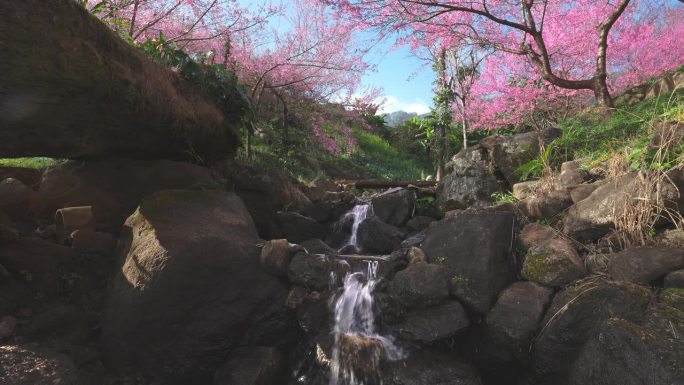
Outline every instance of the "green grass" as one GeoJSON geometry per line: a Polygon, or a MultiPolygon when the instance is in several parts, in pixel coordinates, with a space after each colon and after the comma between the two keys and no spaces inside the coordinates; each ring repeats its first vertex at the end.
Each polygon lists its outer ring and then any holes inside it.
{"type": "Polygon", "coordinates": [[[59,162],[59,160],[51,158],[43,157],[31,157],[29,158],[8,158],[0,159],[0,166],[11,167],[23,168],[36,169],[44,169],[49,167],[59,162]]]}
{"type": "Polygon", "coordinates": [[[353,133],[358,142],[358,151],[351,157],[365,169],[369,177],[388,179],[420,179],[428,173],[405,156],[401,154],[384,139],[377,134],[357,129],[353,133]]]}

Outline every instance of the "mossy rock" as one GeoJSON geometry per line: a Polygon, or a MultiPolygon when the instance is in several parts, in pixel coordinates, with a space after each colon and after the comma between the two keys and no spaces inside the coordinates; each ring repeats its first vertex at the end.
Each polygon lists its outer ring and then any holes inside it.
{"type": "Polygon", "coordinates": [[[566,285],[573,281],[583,277],[586,273],[581,259],[572,246],[566,241],[562,239],[552,239],[537,246],[532,247],[528,252],[526,256],[522,271],[522,276],[526,279],[547,286],[558,287],[566,285]]]}

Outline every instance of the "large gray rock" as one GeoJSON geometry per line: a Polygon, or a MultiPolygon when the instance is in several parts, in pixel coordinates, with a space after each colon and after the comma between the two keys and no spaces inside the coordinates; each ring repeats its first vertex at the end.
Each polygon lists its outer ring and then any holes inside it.
{"type": "Polygon", "coordinates": [[[426,309],[421,309],[412,311],[406,314],[406,317],[402,323],[394,327],[395,334],[404,340],[426,344],[432,343],[452,337],[465,329],[470,325],[465,311],[458,301],[448,301],[447,303],[426,309]]]}
{"type": "Polygon", "coordinates": [[[526,279],[546,286],[559,287],[563,286],[586,275],[586,271],[582,260],[570,242],[561,238],[554,238],[546,241],[530,248],[526,255],[521,274],[526,279]]]}
{"type": "Polygon", "coordinates": [[[412,353],[404,360],[389,363],[383,376],[383,384],[390,385],[480,385],[481,383],[475,370],[469,365],[455,357],[436,351],[423,350],[421,351],[412,353]]]}
{"type": "Polygon", "coordinates": [[[486,210],[467,210],[457,214],[451,219],[434,223],[429,227],[422,248],[431,263],[445,263],[449,277],[449,294],[458,299],[478,312],[484,314],[495,304],[497,294],[515,280],[509,261],[511,251],[514,220],[512,212],[486,210]]]}
{"type": "Polygon", "coordinates": [[[364,253],[388,253],[397,248],[404,238],[405,234],[403,231],[393,226],[380,221],[377,217],[371,216],[363,221],[359,226],[357,234],[359,246],[364,253]]]}
{"type": "Polygon", "coordinates": [[[181,189],[211,185],[215,183],[208,168],[188,163],[161,160],[157,161],[144,161],[119,159],[86,162],[78,161],[64,162],[45,171],[38,193],[37,203],[41,215],[52,218],[58,208],[91,205],[99,228],[118,233],[127,217],[133,213],[141,200],[154,192],[167,189],[181,189]]]}
{"type": "Polygon", "coordinates": [[[409,266],[396,274],[390,284],[388,293],[404,306],[410,308],[420,308],[438,304],[447,301],[449,293],[448,290],[446,273],[444,268],[438,265],[425,263],[416,263],[409,266]]]}
{"type": "Polygon", "coordinates": [[[529,249],[533,247],[541,244],[558,236],[558,232],[549,226],[532,222],[526,225],[520,233],[518,239],[520,243],[525,249],[529,249]]]}
{"type": "Polygon", "coordinates": [[[480,208],[490,206],[494,201],[491,194],[506,191],[506,185],[494,176],[492,166],[488,160],[486,150],[479,146],[472,146],[460,152],[454,156],[447,166],[447,170],[453,170],[441,180],[438,186],[436,203],[440,212],[444,213],[451,210],[473,207],[480,208]]]}
{"type": "Polygon", "coordinates": [[[623,250],[612,257],[608,265],[608,270],[611,276],[617,279],[646,284],[650,283],[665,276],[672,271],[684,268],[684,249],[677,248],[666,246],[658,246],[654,247],[639,247],[623,250]]]}
{"type": "Polygon", "coordinates": [[[313,255],[303,252],[297,252],[294,256],[289,264],[287,275],[291,283],[305,287],[312,290],[324,290],[329,288],[330,276],[330,272],[332,271],[333,265],[329,258],[323,255],[313,255]]]}
{"type": "Polygon", "coordinates": [[[102,335],[105,358],[110,366],[121,369],[136,367],[168,384],[207,383],[232,349],[239,346],[286,343],[292,337],[290,320],[284,305],[288,291],[284,283],[260,269],[257,231],[244,205],[235,194],[218,191],[173,190],[160,192],[144,199],[136,211],[127,220],[122,232],[120,266],[112,280],[104,313],[102,335]]]}
{"type": "Polygon", "coordinates": [[[674,170],[668,173],[668,178],[660,183],[660,186],[652,186],[650,181],[646,179],[643,172],[634,172],[621,176],[614,180],[605,183],[592,192],[588,197],[574,204],[567,212],[564,217],[564,232],[573,238],[580,241],[594,241],[605,235],[614,226],[615,216],[625,215],[625,208],[630,206],[646,197],[643,192],[645,189],[652,190],[657,187],[660,192],[660,200],[671,210],[681,210],[684,206],[684,194],[680,197],[679,190],[684,191],[684,171],[674,170]]]}
{"type": "Polygon", "coordinates": [[[556,179],[556,188],[561,189],[576,185],[580,185],[589,180],[589,173],[582,168],[583,162],[582,160],[575,160],[562,163],[560,173],[556,179]]]}
{"type": "Polygon", "coordinates": [[[664,288],[684,288],[684,269],[673,271],[666,275],[664,282],[664,288]]]}
{"type": "Polygon", "coordinates": [[[413,191],[401,188],[393,188],[373,198],[371,204],[373,209],[373,213],[380,219],[386,223],[395,226],[402,226],[413,216],[416,204],[416,195],[413,191]]]}
{"type": "Polygon", "coordinates": [[[601,385],[684,384],[684,346],[681,342],[660,334],[648,328],[620,319],[615,318],[607,321],[593,330],[587,342],[569,371],[569,378],[568,385],[601,385]]]}
{"type": "Polygon", "coordinates": [[[73,362],[66,356],[50,350],[32,346],[5,345],[0,347],[0,383],[10,385],[77,385],[77,371],[73,362]]]}
{"type": "Polygon", "coordinates": [[[533,372],[542,375],[566,375],[574,359],[589,337],[592,330],[610,318],[619,317],[631,322],[639,322],[648,306],[652,293],[646,288],[632,283],[612,281],[596,277],[568,287],[555,296],[542,322],[542,328],[533,345],[532,354],[533,372]]]}
{"type": "Polygon", "coordinates": [[[528,198],[522,201],[518,202],[517,207],[519,207],[521,213],[531,219],[536,219],[553,220],[566,209],[573,204],[570,194],[567,190],[561,190],[557,191],[554,191],[534,197],[528,198]]]}
{"type": "Polygon", "coordinates": [[[213,385],[280,385],[285,374],[282,356],[276,348],[270,347],[254,347],[250,348],[239,348],[234,350],[228,359],[217,371],[214,377],[213,385]]]}
{"type": "Polygon", "coordinates": [[[498,338],[508,347],[511,352],[518,356],[523,356],[527,354],[529,345],[534,335],[539,329],[545,311],[552,298],[553,290],[532,282],[516,282],[502,292],[499,297],[496,304],[488,314],[486,320],[487,324],[498,338]]]}
{"type": "Polygon", "coordinates": [[[483,139],[480,144],[488,150],[489,156],[495,168],[505,179],[508,184],[512,186],[520,181],[520,175],[517,171],[521,166],[539,156],[540,145],[549,143],[554,139],[561,136],[562,132],[558,129],[548,129],[540,132],[536,131],[507,136],[497,135],[483,139]]]}

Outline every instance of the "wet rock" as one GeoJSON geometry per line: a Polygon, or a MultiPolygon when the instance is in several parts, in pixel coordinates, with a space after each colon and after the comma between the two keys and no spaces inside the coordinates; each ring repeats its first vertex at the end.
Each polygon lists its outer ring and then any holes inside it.
{"type": "Polygon", "coordinates": [[[359,244],[363,253],[388,253],[394,250],[401,243],[405,236],[404,232],[393,226],[380,221],[378,218],[371,216],[363,221],[359,226],[357,235],[359,244]]]}
{"type": "Polygon", "coordinates": [[[664,281],[664,288],[684,288],[684,269],[673,271],[666,275],[664,281]]]}
{"type": "Polygon", "coordinates": [[[530,223],[525,225],[518,238],[521,244],[525,249],[529,249],[556,237],[558,232],[549,226],[543,225],[536,223],[530,223]]]}
{"type": "Polygon", "coordinates": [[[431,263],[440,263],[445,265],[448,274],[450,295],[458,299],[478,312],[484,314],[492,308],[499,292],[513,282],[514,276],[508,261],[511,251],[514,218],[512,213],[503,211],[483,210],[467,210],[457,214],[453,219],[433,223],[428,230],[422,248],[431,263]]]}
{"type": "Polygon", "coordinates": [[[429,227],[430,224],[436,220],[432,217],[422,216],[415,216],[409,220],[406,224],[406,229],[411,233],[421,231],[429,227]]]}
{"type": "Polygon", "coordinates": [[[599,187],[604,183],[601,182],[597,182],[589,184],[582,184],[574,186],[568,188],[572,202],[575,204],[587,198],[599,187]]]}
{"type": "Polygon", "coordinates": [[[545,311],[552,298],[553,290],[532,282],[516,282],[502,292],[499,297],[496,304],[488,314],[486,320],[487,324],[498,338],[517,356],[526,356],[530,342],[535,334],[539,329],[545,311]]]}
{"type": "Polygon", "coordinates": [[[285,284],[263,271],[259,265],[258,235],[250,216],[240,198],[232,193],[206,190],[202,191],[172,190],[157,193],[143,200],[138,209],[126,222],[122,232],[120,266],[113,278],[104,312],[102,337],[105,359],[109,366],[122,370],[137,368],[167,384],[207,383],[232,349],[238,346],[287,343],[293,339],[294,326],[284,305],[288,292],[285,284]]]}
{"type": "Polygon", "coordinates": [[[425,309],[414,310],[406,314],[404,321],[393,328],[396,334],[403,340],[425,344],[433,343],[454,336],[468,327],[469,323],[466,313],[461,304],[456,301],[448,301],[447,303],[425,309]]]}
{"type": "Polygon", "coordinates": [[[17,321],[15,317],[8,315],[0,317],[0,342],[7,338],[11,337],[14,333],[17,326],[17,321]]]}
{"type": "Polygon", "coordinates": [[[5,345],[0,347],[0,383],[4,384],[19,385],[77,385],[76,368],[72,361],[64,355],[46,349],[30,346],[5,345]]]}
{"type": "Polygon", "coordinates": [[[151,161],[116,159],[110,160],[66,161],[45,171],[37,198],[39,211],[42,216],[52,218],[57,210],[65,207],[92,206],[94,215],[98,222],[98,229],[118,233],[127,217],[133,213],[141,200],[145,197],[159,190],[190,188],[196,186],[209,186],[215,183],[208,168],[188,163],[161,160],[151,161]]]}
{"type": "Polygon", "coordinates": [[[684,379],[684,346],[681,342],[663,336],[649,329],[625,320],[614,318],[607,321],[593,330],[589,338],[569,372],[569,385],[583,385],[590,384],[613,385],[668,384],[681,384],[684,379]]]}
{"type": "Polygon", "coordinates": [[[283,361],[282,356],[276,348],[270,347],[249,347],[235,349],[230,355],[226,362],[218,369],[215,375],[213,385],[281,385],[284,374],[283,361]]]}
{"type": "Polygon", "coordinates": [[[527,181],[516,183],[512,187],[512,192],[516,199],[520,200],[524,200],[535,196],[540,187],[540,182],[536,180],[531,181],[527,181]]]}
{"type": "Polygon", "coordinates": [[[554,191],[535,197],[529,198],[523,201],[518,202],[517,206],[524,215],[532,219],[541,219],[550,220],[554,219],[566,209],[573,204],[570,194],[567,190],[560,190],[558,191],[554,191]]]}
{"type": "Polygon", "coordinates": [[[280,212],[276,214],[276,219],[285,237],[289,241],[295,243],[300,243],[312,238],[318,238],[320,239],[325,237],[325,230],[322,225],[321,225],[313,219],[294,212],[280,212]]]}
{"type": "MultiPolygon", "coordinates": [[[[571,206],[564,216],[563,225],[563,231],[572,238],[582,242],[595,241],[609,232],[614,226],[615,215],[623,215],[624,208],[643,197],[643,189],[653,189],[652,183],[645,179],[645,173],[636,171],[606,182],[598,188],[588,197],[571,206]]],[[[668,173],[668,180],[662,182],[658,188],[661,194],[660,199],[669,209],[678,210],[682,205],[680,200],[684,199],[678,194],[678,189],[684,188],[684,172],[675,170],[668,173]]]]}
{"type": "Polygon", "coordinates": [[[373,213],[381,220],[386,223],[395,226],[402,226],[413,216],[416,204],[416,195],[413,191],[401,188],[393,188],[373,198],[371,204],[373,209],[373,213]]]}
{"type": "Polygon", "coordinates": [[[487,207],[493,203],[492,193],[506,191],[506,185],[495,177],[492,172],[492,166],[489,162],[486,150],[477,145],[468,148],[456,154],[447,165],[447,169],[453,170],[442,179],[438,186],[436,204],[441,213],[456,209],[463,209],[471,207],[480,208],[487,207]]]}
{"type": "Polygon", "coordinates": [[[417,263],[409,266],[405,269],[396,273],[389,287],[388,293],[398,300],[400,303],[409,308],[420,308],[438,304],[446,301],[449,295],[447,283],[447,276],[444,268],[438,265],[425,263],[417,263]]]}
{"type": "Polygon", "coordinates": [[[562,163],[560,173],[556,179],[556,189],[563,189],[575,185],[579,185],[589,180],[590,177],[588,172],[582,168],[583,164],[583,160],[573,160],[562,163]]]}
{"type": "Polygon", "coordinates": [[[481,383],[474,368],[455,357],[436,351],[423,350],[410,354],[405,360],[389,363],[385,369],[386,373],[383,373],[383,383],[387,385],[480,385],[481,383]]]}
{"type": "Polygon", "coordinates": [[[574,359],[589,337],[592,330],[610,318],[619,317],[631,322],[639,322],[648,306],[651,294],[647,288],[632,283],[612,281],[596,277],[584,280],[556,294],[542,322],[542,328],[533,345],[532,352],[533,371],[539,375],[558,375],[562,376],[568,372],[574,359]]]}
{"type": "Polygon", "coordinates": [[[665,246],[656,246],[654,247],[639,247],[623,250],[612,257],[608,265],[608,270],[610,275],[617,279],[646,284],[663,277],[670,272],[684,268],[684,249],[676,248],[665,246]]]}
{"type": "Polygon", "coordinates": [[[279,276],[286,276],[288,267],[293,256],[297,248],[290,244],[287,239],[278,239],[267,241],[261,249],[260,258],[261,267],[266,271],[271,274],[279,276]]]}
{"type": "Polygon", "coordinates": [[[19,180],[12,178],[6,178],[0,182],[0,211],[6,213],[12,220],[22,220],[26,219],[31,209],[31,199],[33,192],[23,183],[19,180]]]}
{"type": "Polygon", "coordinates": [[[330,282],[330,273],[333,267],[331,261],[326,257],[322,255],[313,255],[303,252],[299,252],[295,254],[290,263],[287,272],[287,276],[290,282],[294,284],[303,286],[312,290],[325,290],[329,288],[330,282]]]}
{"type": "Polygon", "coordinates": [[[558,238],[546,241],[529,249],[526,255],[521,274],[526,279],[546,286],[559,287],[563,286],[586,275],[586,273],[583,262],[574,247],[567,240],[558,238]]]}
{"type": "Polygon", "coordinates": [[[311,254],[322,254],[329,255],[336,254],[337,250],[334,249],[329,246],[323,241],[317,238],[313,238],[308,240],[301,243],[301,246],[304,247],[307,252],[311,254]]]}

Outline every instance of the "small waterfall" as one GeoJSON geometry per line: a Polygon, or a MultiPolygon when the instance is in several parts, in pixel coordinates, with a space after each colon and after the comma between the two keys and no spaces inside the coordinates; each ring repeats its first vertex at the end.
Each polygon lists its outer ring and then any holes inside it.
{"type": "Polygon", "coordinates": [[[351,272],[345,276],[342,292],[336,300],[334,311],[335,321],[334,330],[335,342],[330,363],[331,374],[330,385],[381,385],[379,366],[381,359],[390,360],[397,360],[403,358],[403,352],[396,346],[391,338],[379,335],[376,330],[373,301],[373,292],[376,282],[378,261],[367,262],[367,271],[351,272]]]}
{"type": "Polygon", "coordinates": [[[359,249],[357,235],[359,226],[372,212],[372,208],[370,204],[362,204],[360,205],[356,205],[352,210],[345,214],[345,219],[351,216],[353,219],[350,238],[344,246],[339,249],[340,251],[352,245],[358,252],[359,249]]]}

